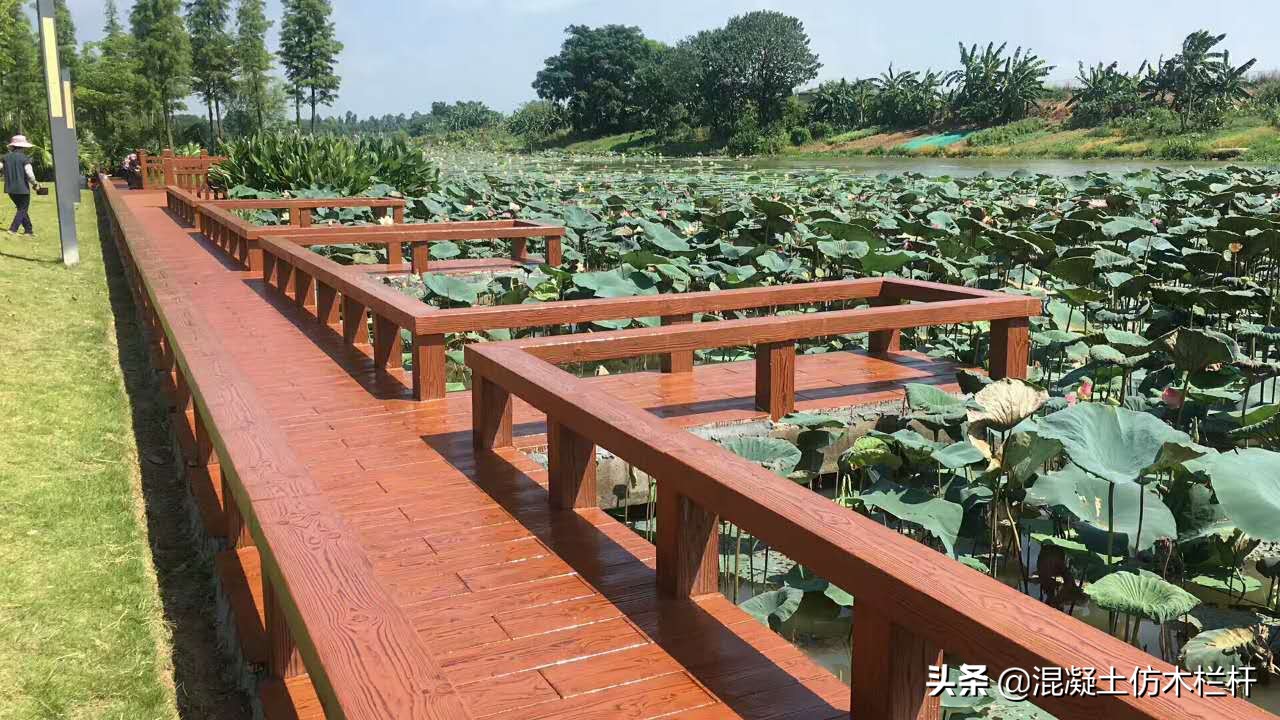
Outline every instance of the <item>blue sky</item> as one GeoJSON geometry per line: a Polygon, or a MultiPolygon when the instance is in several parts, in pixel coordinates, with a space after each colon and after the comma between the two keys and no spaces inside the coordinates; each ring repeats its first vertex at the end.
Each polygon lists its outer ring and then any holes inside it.
{"type": "MultiPolygon", "coordinates": [[[[649,37],[671,43],[702,29],[722,25],[730,16],[757,9],[779,9],[802,19],[823,65],[819,79],[867,76],[881,73],[892,61],[897,68],[951,68],[957,63],[957,42],[1009,41],[1010,46],[1027,45],[1056,65],[1054,80],[1073,78],[1077,62],[1117,61],[1132,70],[1144,59],[1172,53],[1184,35],[1201,27],[1229,35],[1226,43],[1237,62],[1257,56],[1259,69],[1280,68],[1280,48],[1274,40],[1280,29],[1280,1],[1138,0],[991,0],[983,2],[924,0],[867,3],[854,0],[720,0],[332,0],[339,38],[346,46],[338,69],[343,81],[339,100],[329,112],[353,111],[361,116],[427,110],[433,100],[479,99],[505,112],[534,96],[530,84],[545,58],[558,50],[565,25],[617,23],[640,26],[649,37]]],[[[102,0],[68,0],[82,42],[102,35],[102,0]]],[[[268,13],[278,21],[279,0],[268,0],[268,13]]],[[[130,0],[117,0],[125,17],[130,0]]]]}

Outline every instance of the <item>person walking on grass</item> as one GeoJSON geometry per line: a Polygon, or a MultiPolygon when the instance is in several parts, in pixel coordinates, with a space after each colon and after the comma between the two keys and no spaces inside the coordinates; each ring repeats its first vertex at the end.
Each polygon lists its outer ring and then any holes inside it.
{"type": "Polygon", "coordinates": [[[21,134],[13,136],[8,145],[9,151],[0,162],[3,171],[5,191],[16,206],[16,214],[8,230],[9,233],[16,233],[20,228],[29,235],[34,233],[29,213],[31,189],[40,187],[34,176],[31,160],[24,151],[34,146],[21,134]]]}

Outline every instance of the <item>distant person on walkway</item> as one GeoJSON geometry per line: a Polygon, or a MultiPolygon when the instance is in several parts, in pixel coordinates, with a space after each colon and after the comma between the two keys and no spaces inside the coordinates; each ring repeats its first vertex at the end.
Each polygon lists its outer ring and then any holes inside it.
{"type": "Polygon", "coordinates": [[[9,151],[0,162],[3,170],[5,190],[16,207],[16,214],[9,228],[8,233],[15,233],[21,227],[25,234],[33,234],[33,228],[29,213],[31,191],[33,187],[39,187],[34,175],[31,161],[24,151],[32,146],[23,135],[14,135],[8,145],[9,151]]]}

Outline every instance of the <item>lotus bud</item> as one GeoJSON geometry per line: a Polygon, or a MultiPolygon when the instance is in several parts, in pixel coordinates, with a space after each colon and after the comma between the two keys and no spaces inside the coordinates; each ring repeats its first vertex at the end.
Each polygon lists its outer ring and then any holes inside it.
{"type": "Polygon", "coordinates": [[[1179,409],[1183,405],[1184,399],[1183,392],[1172,386],[1168,386],[1162,393],[1161,398],[1162,402],[1167,406],[1173,409],[1179,409]]]}
{"type": "Polygon", "coordinates": [[[1094,387],[1093,381],[1089,378],[1084,378],[1080,384],[1077,390],[1078,397],[1083,400],[1087,401],[1091,399],[1094,387]]]}
{"type": "Polygon", "coordinates": [[[1075,391],[1071,391],[1065,395],[1065,399],[1068,406],[1073,406],[1077,404],[1079,400],[1077,393],[1075,391]]]}

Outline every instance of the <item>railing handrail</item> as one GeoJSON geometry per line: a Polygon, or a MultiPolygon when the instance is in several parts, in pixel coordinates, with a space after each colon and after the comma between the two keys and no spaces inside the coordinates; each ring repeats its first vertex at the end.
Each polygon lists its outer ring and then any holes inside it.
{"type": "MultiPolygon", "coordinates": [[[[1072,668],[1149,667],[1172,672],[1170,665],[929,548],[626,402],[534,355],[514,342],[467,345],[466,362],[472,368],[476,452],[510,445],[510,396],[518,397],[547,414],[553,445],[548,451],[551,499],[575,497],[576,490],[562,486],[582,479],[598,445],[659,481],[659,517],[677,526],[664,529],[659,519],[658,576],[666,591],[687,592],[710,553],[712,579],[716,559],[705,538],[720,517],[735,523],[854,596],[854,715],[889,718],[894,702],[915,703],[923,698],[900,697],[903,681],[921,691],[925,664],[937,655],[919,648],[937,647],[954,653],[965,662],[988,664],[992,678],[1003,669],[1049,667],[1072,668]],[[703,534],[679,546],[662,539],[689,531],[689,523],[703,527],[703,534]],[[663,508],[666,497],[695,504],[699,510],[663,508]],[[904,656],[921,662],[913,667],[896,665],[904,656]],[[921,637],[925,642],[890,642],[921,637]]],[[[1138,720],[1201,720],[1212,717],[1276,720],[1274,716],[1235,698],[1135,697],[1126,679],[1116,685],[1127,695],[1098,697],[1036,697],[1037,704],[1065,719],[1092,717],[1105,710],[1105,717],[1138,720]]],[[[898,708],[893,717],[916,717],[898,708]]],[[[594,500],[593,478],[584,482],[594,500]]]]}
{"type": "MultiPolygon", "coordinates": [[[[415,399],[444,397],[444,371],[443,366],[446,334],[505,328],[524,328],[654,316],[683,325],[614,332],[561,335],[518,341],[519,346],[558,362],[663,354],[665,371],[678,372],[692,368],[692,350],[731,344],[781,343],[802,336],[868,331],[884,336],[878,351],[897,349],[892,334],[899,327],[1024,317],[1040,314],[1039,300],[983,290],[910,280],[870,278],[767,287],[618,298],[598,298],[483,307],[440,309],[421,303],[355,269],[302,248],[291,236],[260,236],[264,279],[304,307],[313,307],[327,324],[337,324],[336,309],[331,300],[316,304],[310,294],[333,291],[357,301],[360,313],[366,311],[411,333],[415,399]],[[803,327],[759,318],[692,324],[693,314],[851,300],[896,302],[915,297],[939,299],[926,305],[814,312],[806,315],[803,327]],[[276,266],[288,265],[282,280],[276,266]],[[301,286],[295,286],[298,277],[306,278],[301,286]]],[[[793,402],[788,390],[795,378],[781,367],[775,380],[759,382],[762,404],[766,391],[784,393],[765,407],[774,415],[793,402]]],[[[385,341],[374,357],[380,370],[384,361],[399,368],[398,335],[385,341]]],[[[351,342],[364,342],[364,334],[349,326],[351,342]]]]}
{"type": "Polygon", "coordinates": [[[215,335],[190,305],[183,288],[171,288],[156,264],[146,233],[105,176],[99,185],[165,338],[176,369],[185,379],[233,496],[223,499],[238,506],[263,560],[264,582],[271,582],[293,641],[319,697],[332,716],[350,718],[418,717],[462,720],[469,714],[407,617],[374,578],[373,567],[356,534],[334,510],[301,461],[294,454],[280,428],[270,420],[253,388],[235,365],[225,360],[218,348],[198,341],[215,335]],[[218,379],[212,391],[201,385],[204,377],[218,379]]]}
{"type": "Polygon", "coordinates": [[[585,334],[541,337],[512,341],[516,346],[552,363],[599,361],[678,351],[690,351],[731,346],[790,342],[811,338],[949,324],[1031,317],[1040,315],[1041,301],[1032,298],[1008,297],[982,297],[942,300],[920,304],[822,311],[795,316],[775,316],[722,320],[714,323],[631,329],[585,334]]]}

